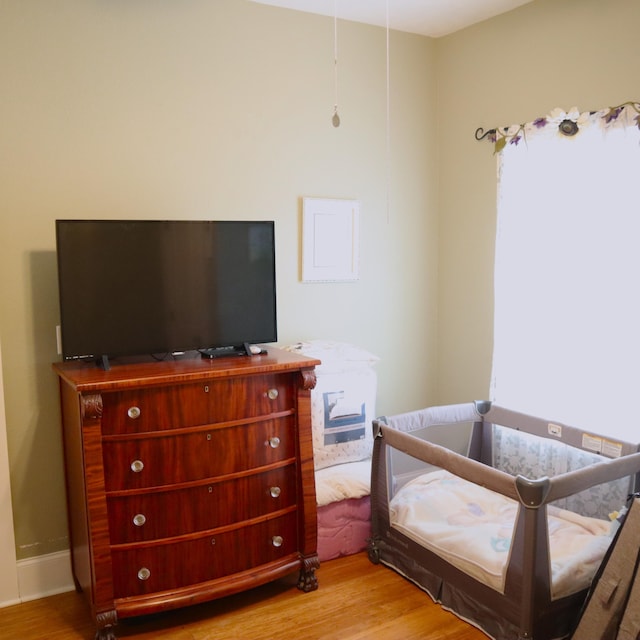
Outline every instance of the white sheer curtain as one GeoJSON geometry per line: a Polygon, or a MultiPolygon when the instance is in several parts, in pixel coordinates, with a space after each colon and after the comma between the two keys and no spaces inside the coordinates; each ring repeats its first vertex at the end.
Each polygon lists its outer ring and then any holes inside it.
{"type": "Polygon", "coordinates": [[[604,434],[640,442],[640,386],[640,135],[637,103],[629,103],[621,108],[589,114],[556,112],[531,124],[498,130],[499,172],[498,216],[495,273],[495,314],[492,397],[500,405],[604,434]],[[576,135],[561,135],[558,124],[568,130],[576,135]]]}

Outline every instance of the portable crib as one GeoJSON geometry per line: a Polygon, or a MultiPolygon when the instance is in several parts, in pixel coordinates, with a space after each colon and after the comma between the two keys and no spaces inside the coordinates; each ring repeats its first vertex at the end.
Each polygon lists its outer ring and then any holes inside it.
{"type": "Polygon", "coordinates": [[[497,640],[547,640],[569,636],[593,578],[618,526],[617,511],[623,512],[629,494],[636,487],[640,468],[639,444],[617,441],[492,405],[488,401],[431,408],[373,421],[374,433],[371,492],[372,538],[369,547],[370,560],[388,565],[421,587],[437,602],[497,640]]]}

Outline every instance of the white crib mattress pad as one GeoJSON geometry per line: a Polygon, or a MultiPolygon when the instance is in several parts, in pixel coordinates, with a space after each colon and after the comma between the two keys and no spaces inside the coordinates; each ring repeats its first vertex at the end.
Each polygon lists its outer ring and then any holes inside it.
{"type": "MultiPolygon", "coordinates": [[[[392,526],[417,543],[435,553],[454,566],[503,594],[514,527],[519,507],[518,502],[442,470],[438,470],[423,475],[404,485],[390,502],[390,518],[392,526]]],[[[581,515],[549,505],[547,509],[551,568],[551,598],[556,599],[588,587],[611,541],[613,529],[611,522],[581,515]]]]}

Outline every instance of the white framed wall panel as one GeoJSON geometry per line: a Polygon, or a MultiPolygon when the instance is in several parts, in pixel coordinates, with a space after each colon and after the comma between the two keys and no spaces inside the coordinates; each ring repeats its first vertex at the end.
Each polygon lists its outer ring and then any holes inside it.
{"type": "Polygon", "coordinates": [[[354,281],[359,279],[359,220],[360,206],[358,201],[337,199],[303,197],[303,223],[302,276],[303,282],[323,282],[354,281]]]}

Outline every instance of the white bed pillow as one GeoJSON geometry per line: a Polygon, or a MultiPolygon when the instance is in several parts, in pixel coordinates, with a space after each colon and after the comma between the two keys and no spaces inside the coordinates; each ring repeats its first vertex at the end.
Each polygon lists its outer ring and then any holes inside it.
{"type": "Polygon", "coordinates": [[[319,507],[344,500],[361,498],[370,494],[371,459],[361,461],[331,466],[315,472],[317,506],[319,507]]]}

